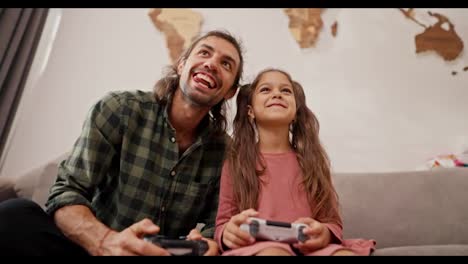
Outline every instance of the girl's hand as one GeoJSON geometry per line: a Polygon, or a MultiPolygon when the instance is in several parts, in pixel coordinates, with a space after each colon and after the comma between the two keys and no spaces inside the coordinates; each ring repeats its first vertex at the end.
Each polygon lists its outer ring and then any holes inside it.
{"type": "Polygon", "coordinates": [[[251,208],[243,211],[240,213],[231,217],[230,221],[226,225],[223,232],[222,237],[222,243],[227,247],[231,249],[235,249],[241,247],[252,244],[256,240],[249,233],[244,231],[240,229],[240,225],[244,223],[249,223],[248,220],[249,217],[253,217],[258,215],[258,212],[251,208]]]}
{"type": "Polygon", "coordinates": [[[326,225],[316,220],[306,217],[308,218],[300,218],[294,222],[299,223],[303,223],[309,226],[302,231],[308,236],[308,240],[301,242],[293,244],[294,247],[298,249],[301,253],[306,254],[317,250],[326,247],[330,243],[331,239],[331,235],[330,231],[326,225]]]}

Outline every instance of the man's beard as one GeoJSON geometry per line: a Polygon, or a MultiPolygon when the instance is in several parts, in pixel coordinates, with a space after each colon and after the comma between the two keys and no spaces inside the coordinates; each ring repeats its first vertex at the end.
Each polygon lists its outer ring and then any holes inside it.
{"type": "Polygon", "coordinates": [[[181,90],[183,97],[187,102],[196,107],[202,108],[211,107],[215,105],[216,104],[212,102],[214,98],[208,95],[204,96],[199,96],[200,92],[196,91],[195,92],[196,88],[192,87],[189,87],[188,83],[186,82],[182,84],[181,89],[181,90]],[[191,94],[190,91],[194,91],[191,94]]]}

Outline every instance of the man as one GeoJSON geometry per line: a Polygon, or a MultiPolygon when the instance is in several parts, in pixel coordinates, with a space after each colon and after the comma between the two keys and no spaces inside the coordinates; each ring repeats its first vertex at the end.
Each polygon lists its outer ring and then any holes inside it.
{"type": "Polygon", "coordinates": [[[235,95],[243,68],[243,59],[240,44],[227,32],[211,31],[193,42],[164,78],[158,81],[153,92],[113,92],[101,99],[91,109],[78,139],[69,157],[60,164],[58,176],[46,204],[46,210],[53,218],[54,222],[33,202],[22,200],[10,200],[0,205],[0,249],[7,254],[80,254],[103,255],[169,255],[169,251],[143,240],[144,235],[159,234],[174,238],[185,236],[189,239],[203,239],[208,241],[209,249],[206,255],[215,255],[219,251],[216,244],[212,239],[215,219],[218,202],[219,180],[224,154],[226,136],[225,131],[226,122],[223,105],[224,101],[235,95]],[[195,229],[197,223],[205,223],[201,233],[195,229]]]}

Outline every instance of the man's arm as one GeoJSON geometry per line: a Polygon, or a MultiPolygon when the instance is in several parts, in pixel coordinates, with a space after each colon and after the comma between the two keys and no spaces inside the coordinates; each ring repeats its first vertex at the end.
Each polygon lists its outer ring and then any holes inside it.
{"type": "Polygon", "coordinates": [[[91,201],[94,195],[96,187],[104,178],[111,164],[112,159],[117,152],[122,141],[121,128],[121,104],[117,95],[111,94],[98,101],[90,110],[84,123],[83,128],[68,158],[60,163],[57,178],[50,191],[46,207],[46,211],[53,216],[59,229],[69,238],[93,254],[97,254],[97,250],[100,241],[110,229],[97,219],[91,209],[91,201]]]}
{"type": "Polygon", "coordinates": [[[142,239],[145,234],[156,234],[160,228],[148,219],[144,219],[119,232],[110,229],[95,216],[91,203],[98,185],[107,188],[101,183],[105,181],[115,155],[119,154],[122,142],[124,117],[122,113],[124,106],[121,102],[122,97],[115,93],[111,93],[95,104],[91,109],[87,117],[80,135],[69,157],[60,164],[57,180],[51,188],[46,207],[46,211],[53,216],[58,227],[68,238],[76,243],[93,255],[169,255],[169,252],[142,239]]]}
{"type": "Polygon", "coordinates": [[[69,206],[62,207],[55,212],[54,219],[58,227],[63,231],[64,235],[88,251],[92,255],[100,255],[101,251],[100,247],[105,237],[111,230],[97,219],[88,207],[81,205],[71,205],[69,206]]]}
{"type": "Polygon", "coordinates": [[[51,187],[48,199],[46,203],[46,210],[49,214],[53,215],[56,210],[63,206],[80,204],[92,208],[91,203],[97,187],[100,184],[107,174],[113,158],[119,150],[122,142],[122,130],[121,125],[122,121],[121,108],[121,104],[118,96],[114,94],[110,94],[99,101],[91,108],[84,123],[81,133],[67,159],[60,163],[57,178],[55,182],[51,187]]]}
{"type": "Polygon", "coordinates": [[[84,248],[92,255],[170,255],[169,252],[157,246],[143,240],[142,237],[146,234],[153,234],[159,232],[159,227],[157,226],[148,219],[143,220],[134,224],[121,232],[117,232],[109,228],[103,224],[96,218],[88,207],[80,205],[71,205],[60,208],[56,211],[54,217],[58,227],[62,230],[67,237],[84,248]]]}

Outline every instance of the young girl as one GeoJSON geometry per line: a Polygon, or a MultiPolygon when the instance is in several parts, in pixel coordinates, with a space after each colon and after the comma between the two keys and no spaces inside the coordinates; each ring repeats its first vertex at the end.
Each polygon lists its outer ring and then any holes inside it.
{"type": "Polygon", "coordinates": [[[370,255],[376,245],[374,240],[354,239],[344,240],[342,236],[342,221],[339,211],[338,198],[331,180],[329,160],[318,136],[319,126],[318,120],[306,105],[305,94],[300,84],[292,80],[288,73],[277,69],[266,69],[258,74],[252,84],[241,87],[237,99],[237,113],[234,120],[233,138],[222,173],[215,237],[224,255],[370,255]],[[247,232],[240,230],[240,225],[248,222],[248,217],[256,217],[274,221],[306,223],[308,227],[303,231],[309,237],[308,241],[296,243],[291,245],[273,241],[257,241],[247,232]]]}

